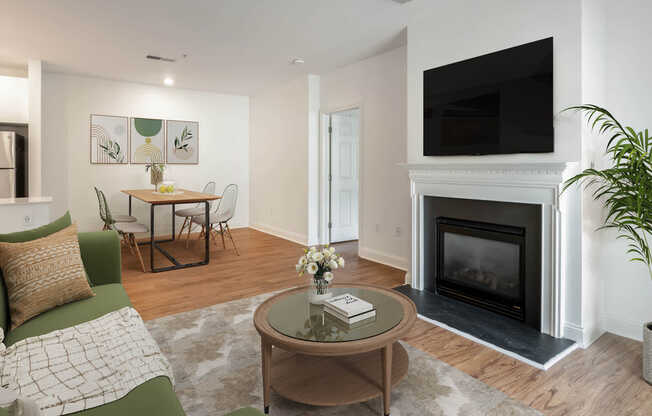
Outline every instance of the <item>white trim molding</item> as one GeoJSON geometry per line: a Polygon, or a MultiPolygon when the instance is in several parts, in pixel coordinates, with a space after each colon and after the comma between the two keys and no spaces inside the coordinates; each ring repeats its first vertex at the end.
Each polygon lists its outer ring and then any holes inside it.
{"type": "Polygon", "coordinates": [[[405,258],[389,254],[376,250],[366,247],[359,246],[359,250],[358,255],[361,258],[395,268],[407,272],[409,265],[409,260],[405,258]]]}
{"type": "Polygon", "coordinates": [[[280,228],[262,224],[254,224],[249,227],[258,231],[278,237],[295,243],[304,246],[308,245],[307,242],[308,239],[306,235],[292,232],[281,229],[280,228]]]}
{"type": "Polygon", "coordinates": [[[424,164],[404,164],[409,172],[412,202],[412,252],[410,270],[412,288],[424,289],[423,234],[423,205],[425,196],[431,196],[535,204],[542,205],[542,270],[541,332],[557,337],[563,336],[563,322],[564,302],[573,302],[579,299],[570,299],[562,293],[564,278],[564,256],[562,252],[562,209],[560,203],[560,187],[564,178],[564,173],[571,164],[563,162],[553,163],[456,163],[424,164]]]}

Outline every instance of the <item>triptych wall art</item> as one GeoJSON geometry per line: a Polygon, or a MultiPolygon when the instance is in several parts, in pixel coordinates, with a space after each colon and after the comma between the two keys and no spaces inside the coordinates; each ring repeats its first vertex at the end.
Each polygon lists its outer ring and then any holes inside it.
{"type": "Polygon", "coordinates": [[[90,114],[90,163],[95,164],[144,164],[152,162],[156,163],[179,164],[199,164],[199,123],[194,121],[167,120],[146,118],[113,116],[90,114]]]}

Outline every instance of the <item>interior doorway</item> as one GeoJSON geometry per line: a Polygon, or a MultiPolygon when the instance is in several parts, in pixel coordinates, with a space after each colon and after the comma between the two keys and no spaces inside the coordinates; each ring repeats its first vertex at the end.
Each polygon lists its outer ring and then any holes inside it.
{"type": "Polygon", "coordinates": [[[360,108],[355,108],[325,114],[327,150],[326,192],[328,201],[327,206],[327,237],[329,243],[358,240],[359,236],[359,159],[360,137],[360,108]]]}

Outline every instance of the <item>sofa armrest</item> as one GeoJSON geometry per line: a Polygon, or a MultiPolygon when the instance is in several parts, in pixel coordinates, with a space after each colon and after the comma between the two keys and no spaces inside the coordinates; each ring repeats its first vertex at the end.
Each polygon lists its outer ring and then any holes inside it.
{"type": "Polygon", "coordinates": [[[87,273],[91,282],[95,285],[100,285],[114,283],[121,283],[121,252],[120,241],[118,235],[115,231],[101,231],[97,232],[83,232],[78,234],[81,256],[87,273]]]}

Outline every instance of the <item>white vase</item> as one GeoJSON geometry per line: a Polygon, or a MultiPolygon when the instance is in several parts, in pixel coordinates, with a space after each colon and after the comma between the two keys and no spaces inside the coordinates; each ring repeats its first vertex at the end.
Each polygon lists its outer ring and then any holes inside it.
{"type": "Polygon", "coordinates": [[[321,305],[326,300],[332,298],[332,293],[330,292],[329,283],[323,279],[313,278],[311,288],[309,291],[309,303],[316,305],[321,305]]]}

